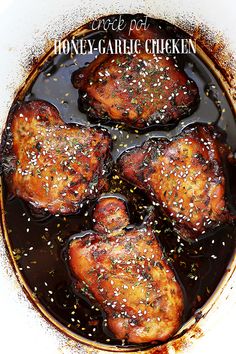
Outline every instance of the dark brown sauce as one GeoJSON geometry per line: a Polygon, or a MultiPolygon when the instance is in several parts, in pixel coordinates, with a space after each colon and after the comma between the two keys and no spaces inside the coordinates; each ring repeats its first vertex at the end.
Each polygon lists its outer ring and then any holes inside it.
{"type": "MultiPolygon", "coordinates": [[[[92,228],[90,214],[95,201],[84,207],[78,214],[65,217],[35,214],[26,203],[19,199],[8,195],[4,184],[4,207],[6,215],[6,223],[12,250],[23,277],[40,302],[55,319],[75,333],[94,341],[107,344],[122,345],[121,341],[114,338],[104,324],[105,315],[97,307],[92,305],[82,296],[76,296],[73,290],[72,281],[66,263],[64,250],[70,236],[92,228]]],[[[213,293],[225,272],[235,248],[236,230],[232,225],[225,225],[215,230],[196,243],[190,244],[177,238],[171,231],[171,226],[164,220],[160,220],[157,229],[157,236],[161,243],[167,257],[170,261],[183,288],[185,295],[185,306],[183,324],[203,306],[213,293]]],[[[232,111],[223,91],[211,72],[201,60],[195,54],[181,55],[181,62],[186,72],[198,85],[201,98],[201,103],[193,115],[181,121],[176,127],[170,126],[168,130],[155,130],[137,133],[114,125],[104,125],[110,132],[113,138],[113,155],[114,161],[126,149],[140,144],[150,137],[168,137],[179,134],[185,126],[195,123],[214,123],[224,131],[227,143],[231,146],[234,152],[236,148],[236,125],[232,111]]],[[[88,123],[86,116],[78,110],[78,93],[71,83],[71,76],[74,71],[92,61],[97,53],[91,55],[73,55],[58,55],[51,59],[40,68],[39,74],[26,94],[24,100],[43,99],[55,105],[58,109],[62,117],[67,123],[76,122],[84,125],[88,123]]],[[[150,203],[143,193],[119,178],[115,170],[110,178],[110,192],[120,193],[128,199],[132,223],[141,223],[150,203]]],[[[231,166],[228,170],[229,202],[232,203],[236,196],[236,186],[233,187],[236,168],[231,166]]],[[[103,32],[94,32],[90,37],[97,39],[107,35],[103,32]]],[[[174,29],[174,32],[184,34],[171,26],[161,22],[162,26],[174,29]]]]}

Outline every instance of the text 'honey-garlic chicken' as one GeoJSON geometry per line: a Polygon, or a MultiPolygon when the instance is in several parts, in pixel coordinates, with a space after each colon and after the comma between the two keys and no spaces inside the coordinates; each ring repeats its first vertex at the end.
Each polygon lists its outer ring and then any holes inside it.
{"type": "Polygon", "coordinates": [[[165,260],[162,250],[154,234],[152,216],[148,217],[141,226],[128,226],[129,218],[124,200],[114,196],[105,196],[98,201],[93,214],[94,222],[94,231],[89,231],[84,234],[75,235],[70,242],[68,250],[68,256],[69,266],[74,277],[77,290],[82,291],[99,304],[99,306],[106,312],[108,329],[119,339],[125,339],[129,342],[136,343],[144,343],[154,341],[164,341],[174,335],[181,325],[184,303],[182,290],[176,279],[172,270],[165,260]]]}
{"type": "Polygon", "coordinates": [[[74,87],[79,89],[79,109],[86,112],[89,117],[98,120],[110,120],[116,123],[120,122],[134,128],[143,128],[157,125],[161,126],[170,122],[175,123],[182,118],[191,114],[197,107],[199,100],[199,95],[197,86],[178,65],[175,59],[166,55],[157,55],[144,53],[129,55],[117,55],[101,54],[87,66],[73,73],[72,80],[74,87]]]}
{"type": "Polygon", "coordinates": [[[193,128],[188,128],[179,135],[170,140],[164,139],[148,140],[143,146],[131,149],[123,154],[119,161],[119,166],[121,174],[126,180],[145,191],[154,202],[156,204],[160,205],[165,215],[169,217],[179,235],[186,239],[195,239],[214,227],[230,220],[230,215],[226,204],[225,185],[225,176],[223,168],[223,157],[226,153],[227,147],[219,141],[212,127],[198,125],[193,128]]]}
{"type": "Polygon", "coordinates": [[[5,178],[11,192],[15,195],[27,201],[36,208],[48,210],[51,214],[69,214],[78,211],[81,204],[87,200],[98,196],[101,191],[107,188],[107,175],[111,159],[110,155],[111,143],[111,138],[105,130],[85,127],[78,125],[64,123],[55,107],[44,101],[32,101],[18,104],[10,113],[7,128],[3,159],[3,165],[5,178]]]}

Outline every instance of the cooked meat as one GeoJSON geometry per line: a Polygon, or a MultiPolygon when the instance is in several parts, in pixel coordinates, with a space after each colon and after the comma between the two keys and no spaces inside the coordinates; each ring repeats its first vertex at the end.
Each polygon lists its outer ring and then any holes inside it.
{"type": "Polygon", "coordinates": [[[129,219],[124,201],[114,196],[108,196],[100,199],[93,214],[95,221],[94,231],[88,232],[83,238],[81,234],[74,236],[69,246],[69,265],[73,275],[77,280],[77,287],[94,298],[107,315],[107,323],[108,327],[118,339],[125,339],[130,342],[137,343],[142,343],[154,341],[164,341],[171,337],[180,328],[184,303],[182,290],[176,279],[172,270],[165,260],[161,247],[156,240],[152,226],[152,216],[149,216],[141,226],[128,227],[129,219]]]}
{"type": "Polygon", "coordinates": [[[151,140],[146,142],[142,147],[134,148],[122,155],[119,161],[121,173],[125,179],[144,190],[155,202],[159,203],[166,215],[171,219],[175,229],[181,237],[188,239],[193,239],[197,238],[211,228],[229,220],[230,218],[226,204],[225,191],[225,178],[222,163],[222,157],[224,153],[225,147],[219,140],[212,127],[198,125],[193,128],[187,129],[180,135],[170,140],[165,139],[151,140]]]}
{"type": "Polygon", "coordinates": [[[136,55],[111,55],[101,54],[85,68],[80,69],[73,74],[72,81],[75,87],[79,89],[79,108],[87,113],[90,118],[110,120],[124,123],[131,127],[138,128],[143,128],[155,125],[162,125],[171,122],[176,122],[182,118],[191,114],[195,109],[199,101],[198,89],[196,85],[192,80],[188,78],[184,71],[179,68],[176,61],[170,56],[141,53],[136,55]]]}
{"type": "Polygon", "coordinates": [[[32,101],[18,104],[10,113],[8,125],[8,135],[3,154],[3,161],[5,177],[10,190],[13,194],[27,201],[36,208],[43,208],[54,214],[60,213],[65,214],[73,213],[79,210],[81,204],[87,200],[98,196],[102,189],[106,189],[107,183],[106,175],[108,171],[108,165],[110,161],[110,155],[111,139],[106,131],[64,123],[55,107],[45,101],[32,101]]]}

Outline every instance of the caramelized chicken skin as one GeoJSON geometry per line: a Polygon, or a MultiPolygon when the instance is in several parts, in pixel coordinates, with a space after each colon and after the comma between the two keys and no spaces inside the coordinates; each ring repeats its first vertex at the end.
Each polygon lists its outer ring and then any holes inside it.
{"type": "Polygon", "coordinates": [[[169,122],[175,122],[183,117],[191,114],[198,104],[199,98],[198,89],[196,85],[192,80],[188,78],[184,71],[179,69],[177,63],[173,58],[163,55],[156,55],[144,53],[134,55],[110,55],[102,54],[85,68],[79,70],[73,74],[72,81],[75,87],[79,89],[79,108],[87,113],[89,117],[100,119],[109,119],[115,122],[122,122],[134,128],[143,128],[154,125],[165,124],[169,122]]]}
{"type": "Polygon", "coordinates": [[[231,219],[226,205],[225,188],[225,178],[222,163],[222,158],[226,151],[226,146],[219,141],[212,127],[198,125],[193,128],[187,129],[181,134],[170,141],[166,139],[151,140],[146,142],[142,147],[134,148],[122,155],[119,161],[121,173],[125,179],[144,190],[155,202],[159,203],[166,215],[170,217],[175,229],[181,237],[188,239],[194,239],[205,233],[209,229],[231,219]]]}
{"type": "Polygon", "coordinates": [[[64,123],[55,107],[44,101],[32,101],[18,104],[10,113],[7,140],[5,145],[3,163],[6,180],[12,193],[29,202],[36,208],[43,208],[54,214],[60,213],[65,214],[76,212],[85,200],[98,196],[101,191],[106,189],[107,183],[106,176],[110,159],[111,139],[106,131],[64,123]]]}
{"type": "Polygon", "coordinates": [[[100,199],[93,214],[95,221],[94,231],[89,232],[83,237],[75,235],[69,245],[69,266],[76,280],[77,288],[84,291],[88,295],[92,296],[106,313],[108,326],[117,339],[124,339],[133,343],[143,343],[157,340],[164,341],[171,337],[180,327],[184,304],[182,290],[176,279],[172,270],[165,260],[161,247],[156,240],[152,226],[152,217],[147,218],[145,222],[140,226],[127,227],[129,222],[129,218],[124,200],[120,199],[115,196],[107,196],[100,199]]]}

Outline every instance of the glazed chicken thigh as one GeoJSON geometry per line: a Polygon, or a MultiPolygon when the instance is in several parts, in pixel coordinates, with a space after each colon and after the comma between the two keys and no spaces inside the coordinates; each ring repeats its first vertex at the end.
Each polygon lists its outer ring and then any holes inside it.
{"type": "Polygon", "coordinates": [[[143,146],[131,149],[123,154],[119,160],[119,166],[122,176],[128,181],[144,190],[154,202],[155,204],[160,205],[165,215],[169,217],[173,224],[175,229],[181,237],[189,240],[197,238],[213,227],[230,220],[230,215],[226,205],[225,186],[225,178],[223,166],[223,160],[227,147],[219,141],[212,127],[198,125],[193,128],[188,128],[180,135],[170,140],[165,139],[149,140],[143,146]]]}
{"type": "Polygon", "coordinates": [[[44,101],[32,101],[18,104],[10,113],[7,129],[7,136],[4,148],[3,165],[5,178],[11,192],[15,195],[25,200],[38,209],[46,209],[52,214],[69,214],[78,211],[81,203],[98,196],[101,190],[107,189],[107,175],[111,159],[110,155],[111,141],[109,134],[104,130],[79,126],[72,124],[67,124],[63,122],[56,108],[52,105],[44,101]]]}
{"type": "Polygon", "coordinates": [[[131,50],[127,53],[122,51],[116,54],[100,54],[87,66],[79,69],[72,74],[72,83],[79,93],[79,110],[86,112],[88,117],[99,122],[108,122],[119,123],[134,128],[141,129],[154,126],[163,126],[169,123],[176,123],[181,119],[191,114],[197,107],[200,100],[198,88],[195,82],[187,76],[183,68],[175,56],[166,54],[155,54],[146,41],[161,38],[165,40],[172,34],[167,31],[151,26],[150,28],[143,30],[134,29],[128,34],[127,29],[123,31],[112,33],[112,38],[108,38],[114,46],[114,41],[126,41],[132,48],[131,41],[139,41],[139,46],[137,51],[131,50]]]}
{"type": "Polygon", "coordinates": [[[125,339],[129,342],[136,343],[142,343],[154,341],[164,341],[171,337],[179,328],[181,324],[184,303],[182,290],[176,279],[173,271],[167,263],[160,245],[156,239],[153,228],[153,216],[149,215],[144,223],[140,226],[128,226],[129,218],[124,200],[113,196],[107,196],[100,199],[95,208],[93,215],[95,223],[93,231],[73,236],[68,248],[69,266],[75,279],[76,288],[96,301],[106,314],[108,327],[118,339],[125,339]]]}
{"type": "Polygon", "coordinates": [[[80,69],[73,74],[72,81],[75,87],[79,89],[79,108],[87,113],[89,117],[94,118],[100,121],[103,119],[115,122],[121,122],[133,128],[143,128],[155,125],[162,125],[171,122],[176,122],[182,118],[191,114],[197,106],[199,100],[198,89],[196,85],[192,80],[188,78],[184,71],[179,68],[177,62],[169,56],[142,53],[130,55],[111,55],[101,54],[92,62],[87,67],[80,69]]]}

